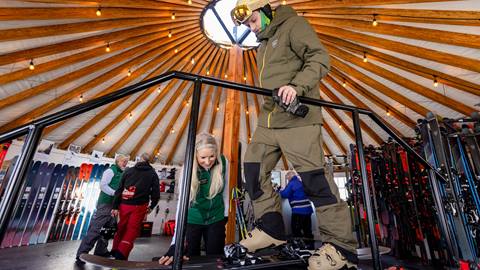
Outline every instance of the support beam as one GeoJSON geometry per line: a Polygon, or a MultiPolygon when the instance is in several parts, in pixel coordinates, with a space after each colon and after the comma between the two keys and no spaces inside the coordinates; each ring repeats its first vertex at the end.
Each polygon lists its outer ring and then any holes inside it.
{"type": "Polygon", "coordinates": [[[329,135],[330,137],[334,142],[337,146],[342,152],[341,154],[346,154],[347,152],[347,150],[343,143],[339,140],[335,133],[332,129],[328,124],[326,121],[324,121],[323,126],[329,135]]]}

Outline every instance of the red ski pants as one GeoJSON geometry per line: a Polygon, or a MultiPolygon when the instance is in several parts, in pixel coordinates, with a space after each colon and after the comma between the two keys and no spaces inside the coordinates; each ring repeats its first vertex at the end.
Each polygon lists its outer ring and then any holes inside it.
{"type": "Polygon", "coordinates": [[[112,250],[117,250],[128,259],[130,253],[133,248],[134,242],[140,234],[141,226],[145,216],[147,212],[148,204],[140,205],[134,205],[120,204],[119,209],[119,221],[117,227],[117,231],[114,237],[113,245],[112,246],[112,250]]]}

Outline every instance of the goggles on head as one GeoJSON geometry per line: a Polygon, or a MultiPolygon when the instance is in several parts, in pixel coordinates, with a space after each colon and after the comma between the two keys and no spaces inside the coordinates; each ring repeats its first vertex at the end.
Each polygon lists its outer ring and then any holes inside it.
{"type": "Polygon", "coordinates": [[[253,11],[246,5],[240,5],[236,7],[231,11],[232,21],[238,26],[244,23],[244,22],[248,20],[248,18],[252,15],[253,11]]]}

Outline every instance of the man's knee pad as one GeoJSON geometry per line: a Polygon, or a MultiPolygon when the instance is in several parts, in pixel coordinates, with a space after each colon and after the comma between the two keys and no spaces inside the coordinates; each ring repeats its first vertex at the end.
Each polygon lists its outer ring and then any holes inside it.
{"type": "Polygon", "coordinates": [[[325,175],[324,169],[315,170],[306,172],[299,172],[300,177],[301,177],[304,189],[310,200],[314,203],[315,207],[323,206],[337,203],[337,199],[331,190],[329,184],[325,175]]]}
{"type": "Polygon", "coordinates": [[[261,189],[260,182],[260,163],[252,162],[245,162],[244,165],[244,172],[245,176],[246,184],[245,186],[248,193],[252,200],[258,199],[263,193],[261,189]]]}

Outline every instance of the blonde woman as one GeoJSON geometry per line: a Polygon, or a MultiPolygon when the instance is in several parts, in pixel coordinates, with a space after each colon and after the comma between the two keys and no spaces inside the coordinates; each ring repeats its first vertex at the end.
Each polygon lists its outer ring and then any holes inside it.
{"type": "MultiPolygon", "coordinates": [[[[200,246],[202,237],[204,241],[207,255],[222,255],[225,242],[225,217],[228,216],[228,194],[227,181],[228,177],[226,172],[227,164],[225,157],[220,155],[219,148],[215,139],[211,134],[205,133],[197,135],[195,147],[195,161],[193,167],[188,214],[187,217],[185,259],[186,261],[191,256],[200,256],[200,246]]],[[[159,259],[159,263],[165,265],[170,265],[173,261],[175,235],[172,240],[172,244],[166,254],[159,259]]]]}

